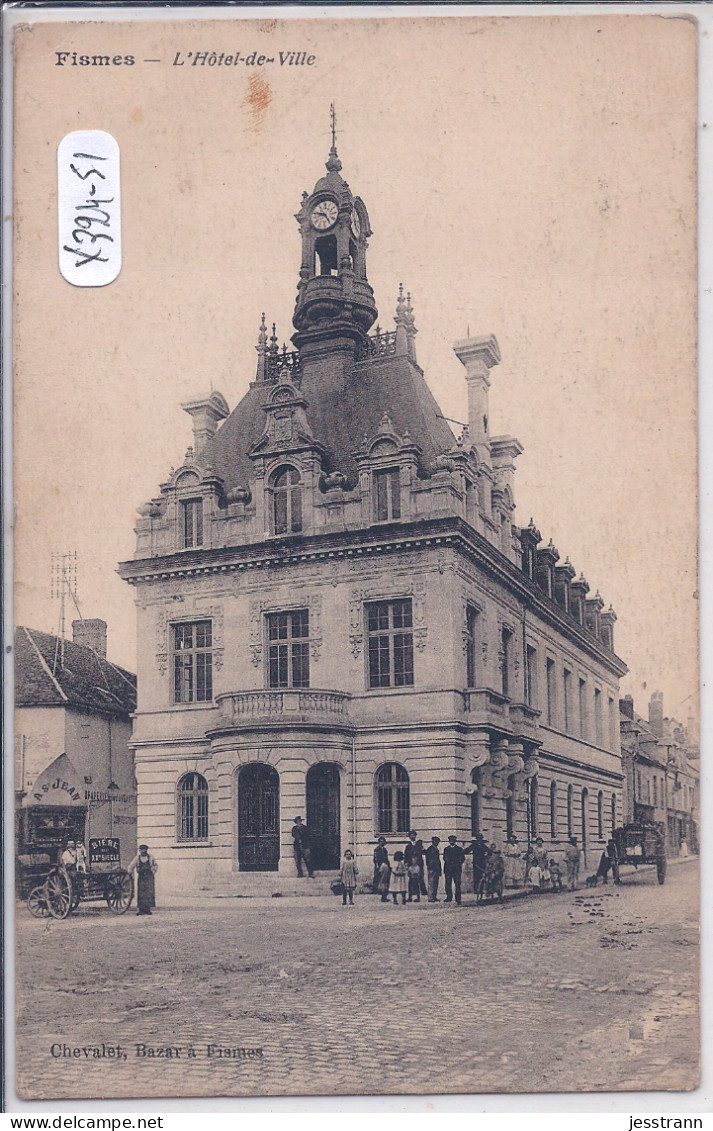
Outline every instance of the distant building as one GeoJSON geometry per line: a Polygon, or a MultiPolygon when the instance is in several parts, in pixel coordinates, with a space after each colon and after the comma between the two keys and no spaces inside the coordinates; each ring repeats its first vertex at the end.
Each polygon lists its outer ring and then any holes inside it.
{"type": "Polygon", "coordinates": [[[83,840],[88,847],[89,838],[114,836],[120,840],[122,862],[127,863],[136,851],[136,788],[133,757],[130,747],[131,715],[136,705],[136,676],[110,662],[106,656],[106,622],[97,619],[73,622],[73,642],[29,628],[15,628],[15,805],[17,854],[49,853],[52,858],[68,839],[83,840]]]}
{"type": "Polygon", "coordinates": [[[120,566],[120,575],[136,588],[139,704],[134,735],[139,795],[139,830],[160,862],[164,884],[256,889],[247,873],[275,872],[294,878],[291,828],[296,814],[307,819],[316,869],[335,869],[345,848],[355,848],[363,878],[368,875],[376,837],[401,847],[411,827],[425,838],[482,834],[501,843],[512,833],[525,845],[540,834],[556,854],[574,834],[594,863],[623,813],[618,715],[619,679],[627,668],[614,652],[614,613],[534,527],[513,525],[517,439],[491,435],[487,392],[501,353],[493,335],[456,342],[468,390],[468,425],[457,440],[426,383],[416,355],[416,326],[410,296],[399,290],[393,330],[372,329],[378,315],[365,264],[371,224],[364,204],[340,175],[341,163],[333,147],[323,175],[298,209],[301,259],[291,351],[260,326],[255,379],[233,412],[216,390],[182,405],[193,419],[193,444],[155,497],[139,508],[135,557],[120,566]]]}
{"type": "Polygon", "coordinates": [[[647,720],[635,713],[633,696],[627,696],[620,700],[620,718],[622,761],[625,777],[625,821],[660,821],[666,826],[667,848],[670,855],[678,855],[683,839],[691,852],[698,852],[700,792],[700,752],[694,738],[692,720],[685,726],[674,719],[663,717],[663,697],[660,691],[651,695],[647,720]]]}

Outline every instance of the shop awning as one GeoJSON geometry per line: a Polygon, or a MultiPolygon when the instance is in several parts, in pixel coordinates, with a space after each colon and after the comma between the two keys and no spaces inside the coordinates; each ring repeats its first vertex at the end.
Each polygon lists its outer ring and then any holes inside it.
{"type": "Polygon", "coordinates": [[[54,806],[79,808],[87,806],[84,797],[84,785],[76,769],[66,754],[64,752],[39,774],[31,788],[28,789],[23,799],[23,807],[54,806]]]}

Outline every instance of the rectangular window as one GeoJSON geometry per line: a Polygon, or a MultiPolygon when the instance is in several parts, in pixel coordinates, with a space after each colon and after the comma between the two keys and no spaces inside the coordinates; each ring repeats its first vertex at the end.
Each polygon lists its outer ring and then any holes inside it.
{"type": "Polygon", "coordinates": [[[552,726],[556,724],[556,697],[555,674],[555,661],[547,657],[546,664],[547,709],[547,723],[552,726]]]}
{"type": "Polygon", "coordinates": [[[500,655],[501,667],[501,691],[503,696],[509,697],[511,693],[511,647],[512,633],[510,629],[503,625],[501,632],[501,651],[500,655]]]}
{"type": "Polygon", "coordinates": [[[615,706],[615,700],[610,696],[608,699],[609,721],[610,737],[610,748],[613,752],[617,750],[617,716],[615,706]]]}
{"type": "Polygon", "coordinates": [[[603,742],[602,696],[601,689],[595,687],[594,694],[595,733],[597,746],[601,746],[603,742]]]}
{"type": "Polygon", "coordinates": [[[414,682],[413,666],[412,604],[410,599],[369,603],[366,607],[368,640],[369,688],[412,686],[414,682]]]}
{"type": "Polygon", "coordinates": [[[653,779],[653,803],[655,807],[658,806],[658,781],[656,776],[654,774],[653,779]]]}
{"type": "Polygon", "coordinates": [[[192,499],[182,502],[183,520],[183,548],[199,547],[203,545],[203,499],[192,499]]]}
{"type": "Polygon", "coordinates": [[[400,472],[398,468],[373,471],[372,482],[374,520],[380,522],[401,518],[400,495],[400,472]]]}
{"type": "Polygon", "coordinates": [[[586,739],[588,735],[588,720],[587,697],[587,689],[586,680],[579,678],[579,714],[580,736],[586,739]]]}
{"type": "Polygon", "coordinates": [[[267,615],[268,637],[268,687],[273,688],[309,688],[309,611],[304,609],[287,612],[272,613],[267,615]]]}
{"type": "Polygon", "coordinates": [[[636,786],[637,800],[641,800],[643,796],[642,791],[642,780],[641,771],[637,769],[636,774],[636,786]]]}
{"type": "Polygon", "coordinates": [[[572,725],[572,672],[564,668],[563,673],[564,729],[566,733],[571,733],[572,725]]]}
{"type": "Polygon", "coordinates": [[[468,607],[466,617],[466,687],[471,688],[477,687],[477,672],[476,657],[478,642],[478,621],[479,615],[478,610],[472,607],[468,607]]]}
{"type": "Polygon", "coordinates": [[[535,648],[526,644],[525,661],[525,695],[527,704],[532,707],[536,707],[537,703],[536,672],[536,661],[537,653],[535,648]]]}
{"type": "Polygon", "coordinates": [[[212,686],[212,626],[210,620],[173,625],[174,672],[174,703],[211,702],[213,697],[212,686]]]}

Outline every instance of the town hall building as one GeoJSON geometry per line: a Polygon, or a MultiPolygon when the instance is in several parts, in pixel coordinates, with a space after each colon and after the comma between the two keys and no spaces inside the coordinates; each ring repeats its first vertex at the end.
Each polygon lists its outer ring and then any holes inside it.
{"type": "Polygon", "coordinates": [[[296,876],[291,831],[296,814],[307,821],[316,875],[336,869],[347,846],[355,851],[363,879],[369,877],[375,840],[383,835],[392,852],[414,827],[425,841],[454,833],[465,843],[476,831],[501,844],[513,833],[524,846],[540,835],[556,856],[577,835],[591,871],[623,810],[619,732],[619,679],[627,670],[614,651],[614,612],[533,525],[515,526],[515,462],[523,448],[513,436],[491,435],[487,392],[501,353],[495,336],[470,337],[454,344],[468,389],[468,425],[457,440],[439,409],[417,360],[415,322],[410,297],[399,290],[393,330],[374,329],[378,312],[367,274],[368,211],[343,177],[334,144],[323,175],[298,210],[301,255],[291,350],[260,324],[255,379],[233,412],[218,391],[182,405],[194,423],[192,445],[155,497],[139,508],[135,557],[120,565],[120,575],[135,588],[138,614],[138,703],[132,740],[138,784],[138,839],[151,845],[165,887],[255,890],[256,875],[263,873],[266,893],[296,876]]]}

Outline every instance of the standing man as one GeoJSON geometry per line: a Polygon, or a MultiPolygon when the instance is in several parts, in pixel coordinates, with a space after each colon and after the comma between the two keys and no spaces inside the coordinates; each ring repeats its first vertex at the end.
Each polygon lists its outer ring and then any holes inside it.
{"type": "Polygon", "coordinates": [[[461,905],[461,880],[462,868],[465,857],[465,852],[457,843],[457,838],[454,834],[448,837],[449,842],[443,853],[443,860],[446,896],[446,902],[452,902],[453,896],[453,888],[455,888],[455,901],[456,905],[461,905]]]}
{"type": "Polygon", "coordinates": [[[428,875],[428,902],[435,902],[439,901],[437,895],[440,877],[442,873],[441,855],[438,846],[440,843],[440,838],[436,837],[432,837],[431,844],[426,851],[425,856],[428,875]]]}
{"type": "Polygon", "coordinates": [[[567,878],[571,892],[576,890],[578,881],[580,862],[580,850],[577,843],[577,838],[573,836],[569,838],[565,851],[565,861],[567,872],[567,878]]]}
{"type": "Polygon", "coordinates": [[[486,843],[482,834],[477,833],[468,848],[464,850],[464,855],[471,855],[473,866],[473,890],[477,895],[481,889],[485,873],[486,860],[489,853],[486,843]]]}
{"type": "Polygon", "coordinates": [[[311,856],[309,842],[309,835],[307,827],[303,823],[301,816],[294,817],[294,824],[291,832],[293,839],[293,849],[298,878],[304,875],[302,868],[303,864],[306,867],[309,878],[313,878],[314,875],[311,864],[311,856]]]}

